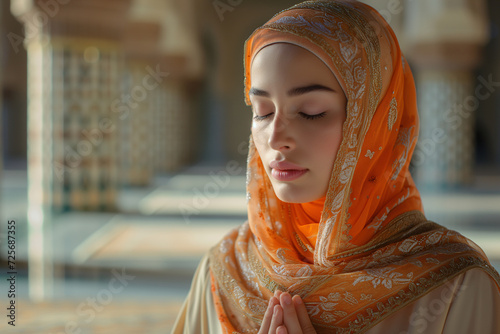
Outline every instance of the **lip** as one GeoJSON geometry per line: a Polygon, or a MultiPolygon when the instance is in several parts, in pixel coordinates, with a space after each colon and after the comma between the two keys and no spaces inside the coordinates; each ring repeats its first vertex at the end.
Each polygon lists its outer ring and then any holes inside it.
{"type": "Polygon", "coordinates": [[[299,178],[303,175],[309,171],[307,169],[286,161],[277,161],[275,160],[270,163],[270,167],[272,168],[272,175],[276,180],[281,181],[291,181],[295,180],[299,178]]]}

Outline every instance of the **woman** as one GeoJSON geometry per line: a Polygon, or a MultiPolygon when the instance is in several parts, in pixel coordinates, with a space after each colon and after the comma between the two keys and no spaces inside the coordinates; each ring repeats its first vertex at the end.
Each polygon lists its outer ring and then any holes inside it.
{"type": "Polygon", "coordinates": [[[173,333],[500,333],[500,322],[496,316],[500,309],[500,278],[479,247],[458,233],[426,220],[419,195],[408,169],[419,128],[413,77],[392,30],[374,9],[357,1],[340,0],[336,1],[307,1],[279,13],[252,34],[245,45],[246,101],[254,112],[247,173],[248,222],[230,233],[203,259],[196,273],[190,293],[177,320],[173,333]]]}

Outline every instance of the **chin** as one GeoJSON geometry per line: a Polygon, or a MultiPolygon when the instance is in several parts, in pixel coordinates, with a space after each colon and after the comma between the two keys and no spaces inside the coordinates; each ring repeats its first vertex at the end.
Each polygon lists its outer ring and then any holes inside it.
{"type": "Polygon", "coordinates": [[[314,201],[322,197],[322,195],[317,195],[311,192],[304,189],[300,189],[296,187],[290,185],[276,184],[272,184],[276,195],[281,201],[288,203],[305,203],[314,201]]]}

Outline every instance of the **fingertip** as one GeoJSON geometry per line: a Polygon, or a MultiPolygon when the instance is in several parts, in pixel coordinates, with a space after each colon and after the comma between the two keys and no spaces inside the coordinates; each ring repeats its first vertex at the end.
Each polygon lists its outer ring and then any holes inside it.
{"type": "Polygon", "coordinates": [[[279,326],[277,329],[276,333],[279,334],[287,334],[287,330],[285,326],[281,325],[283,326],[279,326]]]}
{"type": "Polygon", "coordinates": [[[302,305],[303,303],[303,302],[300,296],[298,295],[294,295],[296,296],[293,296],[292,300],[294,301],[295,305],[302,305]]]}
{"type": "Polygon", "coordinates": [[[275,290],[274,295],[275,297],[279,298],[282,293],[283,292],[279,290],[275,290]]]}
{"type": "Polygon", "coordinates": [[[291,295],[287,292],[285,292],[280,295],[280,300],[283,305],[290,305],[292,303],[292,299],[291,295]]]}

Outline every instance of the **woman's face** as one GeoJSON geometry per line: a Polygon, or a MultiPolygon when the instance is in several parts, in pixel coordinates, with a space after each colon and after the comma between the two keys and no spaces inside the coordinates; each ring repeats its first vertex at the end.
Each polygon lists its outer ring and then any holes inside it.
{"type": "Polygon", "coordinates": [[[250,95],[253,111],[252,133],[255,144],[276,194],[280,200],[292,203],[301,203],[310,202],[325,196],[328,186],[335,158],[342,139],[342,129],[346,116],[347,99],[337,79],[326,65],[315,55],[303,48],[288,43],[276,43],[263,48],[255,57],[251,67],[251,86],[250,95]]]}

